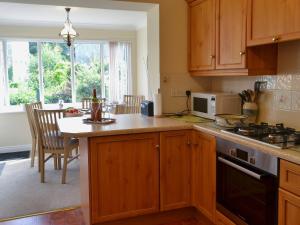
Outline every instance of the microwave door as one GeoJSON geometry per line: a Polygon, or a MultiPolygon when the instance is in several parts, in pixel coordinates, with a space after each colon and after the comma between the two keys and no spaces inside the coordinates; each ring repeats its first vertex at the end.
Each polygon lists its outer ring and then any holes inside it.
{"type": "Polygon", "coordinates": [[[209,114],[209,102],[207,98],[203,97],[193,97],[193,103],[192,101],[193,107],[193,114],[199,116],[205,117],[208,118],[209,114]]]}

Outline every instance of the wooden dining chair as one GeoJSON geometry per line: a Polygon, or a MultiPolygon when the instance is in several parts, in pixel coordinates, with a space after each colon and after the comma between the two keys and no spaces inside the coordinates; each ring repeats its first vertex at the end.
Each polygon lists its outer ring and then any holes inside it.
{"type": "Polygon", "coordinates": [[[137,114],[141,112],[141,104],[145,99],[145,97],[141,95],[124,95],[124,97],[123,101],[125,105],[124,112],[124,113],[129,114],[137,114]]]}
{"type": "Polygon", "coordinates": [[[36,156],[36,153],[39,152],[38,147],[38,133],[35,121],[34,114],[34,109],[42,109],[42,103],[40,102],[35,102],[37,103],[25,104],[25,108],[29,125],[32,139],[32,147],[30,153],[31,163],[31,167],[34,167],[35,160],[36,156]]]}
{"type": "Polygon", "coordinates": [[[64,139],[59,130],[57,120],[63,117],[64,110],[49,110],[35,109],[35,119],[37,123],[38,133],[40,140],[39,142],[41,154],[40,160],[41,170],[41,182],[44,183],[45,181],[45,164],[49,159],[54,158],[54,162],[60,170],[61,168],[61,160],[63,157],[63,162],[62,183],[65,184],[66,180],[67,164],[79,157],[79,154],[75,154],[75,156],[72,156],[72,150],[78,150],[79,143],[78,139],[72,138],[64,139]],[[45,159],[46,154],[50,155],[45,159]]]}
{"type": "MultiPolygon", "coordinates": [[[[90,98],[82,98],[82,109],[91,109],[92,101],[92,99],[90,98]]],[[[99,99],[98,99],[101,104],[104,105],[105,105],[106,101],[106,98],[101,98],[99,99]]]]}
{"type": "Polygon", "coordinates": [[[86,109],[87,110],[91,109],[92,101],[92,99],[90,98],[82,98],[82,109],[86,109]]]}

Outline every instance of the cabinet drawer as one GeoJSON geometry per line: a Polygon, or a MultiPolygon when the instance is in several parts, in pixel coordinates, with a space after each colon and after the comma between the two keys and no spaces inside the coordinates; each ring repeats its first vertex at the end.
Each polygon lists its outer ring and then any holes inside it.
{"type": "Polygon", "coordinates": [[[224,215],[218,211],[216,211],[216,225],[236,225],[235,223],[231,221],[231,220],[224,215]]]}
{"type": "Polygon", "coordinates": [[[295,194],[300,196],[300,165],[295,164],[284,160],[280,160],[280,187],[295,194]]]}

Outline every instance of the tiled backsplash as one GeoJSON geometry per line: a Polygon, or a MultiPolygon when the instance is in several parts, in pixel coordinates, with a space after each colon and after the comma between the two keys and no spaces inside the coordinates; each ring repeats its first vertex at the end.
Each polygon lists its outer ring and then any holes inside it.
{"type": "Polygon", "coordinates": [[[263,121],[271,123],[277,123],[282,122],[290,126],[295,128],[300,129],[300,75],[296,74],[285,74],[281,75],[268,76],[250,77],[233,77],[213,78],[212,83],[212,91],[239,92],[245,89],[254,89],[254,85],[255,81],[267,81],[266,89],[262,91],[262,93],[259,99],[259,116],[258,120],[259,122],[263,121]]]}

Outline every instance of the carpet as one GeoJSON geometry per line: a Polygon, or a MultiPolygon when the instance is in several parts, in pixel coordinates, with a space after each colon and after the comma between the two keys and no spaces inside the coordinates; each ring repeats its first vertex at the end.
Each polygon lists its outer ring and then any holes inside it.
{"type": "Polygon", "coordinates": [[[30,159],[22,159],[20,160],[14,160],[1,162],[0,171],[1,169],[0,178],[0,219],[25,215],[30,214],[43,212],[80,205],[79,165],[79,160],[74,160],[68,165],[67,180],[67,184],[61,184],[62,170],[54,170],[53,165],[53,160],[49,160],[46,164],[45,173],[45,179],[46,183],[40,183],[40,175],[37,170],[37,167],[33,168],[30,168],[30,159]]]}

